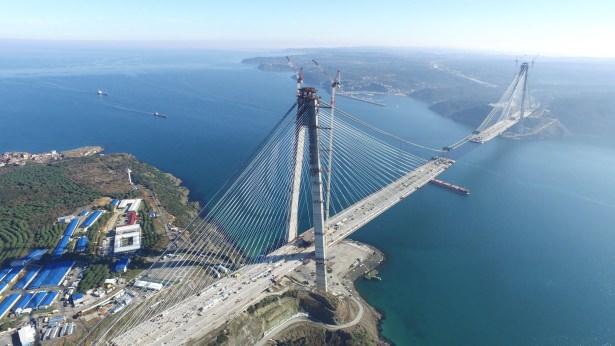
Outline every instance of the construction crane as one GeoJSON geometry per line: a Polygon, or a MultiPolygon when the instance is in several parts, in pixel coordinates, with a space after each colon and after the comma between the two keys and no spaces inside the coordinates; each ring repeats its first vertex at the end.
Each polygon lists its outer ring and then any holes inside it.
{"type": "Polygon", "coordinates": [[[303,86],[304,78],[303,67],[297,67],[293,62],[289,56],[286,56],[287,62],[289,67],[295,72],[295,76],[297,83],[297,94],[299,91],[303,86]]]}
{"type": "MultiPolygon", "coordinates": [[[[362,102],[378,106],[385,106],[384,104],[371,100],[363,98],[348,94],[340,94],[340,95],[355,101],[362,102]]],[[[323,75],[329,78],[329,74],[327,72],[319,62],[314,59],[311,60],[321,73],[323,75]]],[[[336,79],[333,80],[332,83],[338,82],[338,84],[333,88],[340,89],[341,85],[340,83],[339,85],[339,71],[338,69],[336,79]]],[[[332,90],[332,98],[334,94],[332,90]]]]}
{"type": "MultiPolygon", "coordinates": [[[[325,193],[326,198],[325,205],[325,220],[329,218],[330,210],[330,200],[331,182],[333,163],[333,128],[335,108],[337,90],[341,88],[341,71],[337,70],[335,77],[331,82],[331,96],[330,101],[331,113],[330,122],[328,130],[330,131],[329,135],[328,152],[327,182],[325,193]]],[[[312,61],[322,74],[329,78],[323,67],[313,58],[312,61]]]]}
{"type": "Polygon", "coordinates": [[[328,158],[327,177],[325,209],[325,220],[329,219],[330,209],[331,182],[333,163],[333,127],[335,108],[335,101],[336,91],[341,88],[341,71],[338,69],[335,77],[331,84],[331,102],[330,100],[331,112],[330,123],[329,128],[330,128],[328,148],[328,158]]]}

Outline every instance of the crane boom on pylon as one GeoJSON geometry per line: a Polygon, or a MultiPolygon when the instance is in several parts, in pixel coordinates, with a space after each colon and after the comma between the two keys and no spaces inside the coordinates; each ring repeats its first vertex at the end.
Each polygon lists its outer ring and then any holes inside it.
{"type": "MultiPolygon", "coordinates": [[[[331,182],[333,163],[333,128],[335,108],[335,98],[337,89],[341,89],[341,73],[338,69],[335,78],[331,84],[331,100],[330,104],[331,108],[331,113],[329,129],[328,157],[327,178],[327,182],[325,194],[326,194],[325,215],[325,220],[329,219],[330,210],[331,182]]],[[[317,63],[316,61],[313,62],[317,63]]]]}
{"type": "Polygon", "coordinates": [[[303,67],[297,67],[293,62],[289,56],[286,56],[287,61],[288,65],[295,73],[295,78],[297,82],[297,93],[303,86],[304,78],[303,67]]]}

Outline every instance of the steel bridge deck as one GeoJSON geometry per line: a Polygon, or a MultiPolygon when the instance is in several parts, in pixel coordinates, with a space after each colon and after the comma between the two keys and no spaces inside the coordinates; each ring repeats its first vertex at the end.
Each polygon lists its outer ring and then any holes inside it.
{"type": "MultiPolygon", "coordinates": [[[[302,265],[304,260],[313,254],[314,246],[299,248],[292,242],[276,250],[267,256],[269,260],[262,263],[248,265],[236,271],[237,277],[227,276],[217,281],[215,285],[210,286],[198,295],[193,296],[154,318],[142,323],[136,328],[115,338],[112,343],[118,345],[151,344],[173,344],[184,343],[196,337],[204,335],[222,325],[233,316],[255,303],[264,295],[266,290],[273,285],[272,278],[280,278],[302,265]],[[221,299],[221,291],[228,293],[227,298],[221,299]]],[[[446,158],[434,158],[421,166],[380,190],[331,217],[328,222],[330,226],[326,233],[328,246],[333,246],[422,187],[453,165],[454,161],[446,158]]],[[[313,229],[306,231],[309,236],[313,229]]]]}

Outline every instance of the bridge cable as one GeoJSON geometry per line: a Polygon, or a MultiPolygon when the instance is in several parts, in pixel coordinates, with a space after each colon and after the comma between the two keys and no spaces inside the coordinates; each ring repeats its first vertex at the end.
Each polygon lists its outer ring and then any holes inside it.
{"type": "MultiPolygon", "coordinates": [[[[344,115],[366,127],[367,127],[381,134],[391,137],[400,141],[406,144],[419,148],[431,151],[440,153],[445,152],[444,150],[423,145],[413,142],[386,131],[374,126],[363,120],[343,110],[336,106],[336,111],[344,115]]],[[[330,107],[327,103],[323,101],[322,103],[330,107]]]]}

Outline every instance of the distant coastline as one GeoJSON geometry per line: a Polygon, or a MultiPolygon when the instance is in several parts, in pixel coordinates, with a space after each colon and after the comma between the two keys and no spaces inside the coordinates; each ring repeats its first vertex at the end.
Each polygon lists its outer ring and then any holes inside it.
{"type": "MultiPolygon", "coordinates": [[[[304,53],[290,56],[256,57],[243,59],[242,63],[255,66],[263,72],[289,72],[289,78],[294,72],[289,60],[295,68],[301,66],[306,82],[329,91],[330,77],[334,70],[327,71],[322,65],[343,66],[342,77],[342,89],[338,92],[340,96],[379,106],[386,106],[378,97],[384,95],[407,96],[426,104],[430,110],[444,117],[472,128],[476,128],[492,109],[492,103],[499,98],[502,91],[499,85],[478,78],[450,68],[443,64],[432,62],[428,59],[415,66],[416,62],[412,60],[405,63],[411,66],[412,73],[408,75],[399,74],[399,71],[408,69],[401,58],[384,54],[373,56],[347,53],[338,58],[325,50],[308,51],[304,53]],[[322,58],[326,62],[316,65],[315,61],[322,58]]],[[[545,107],[541,107],[536,113],[540,115],[526,121],[525,126],[531,128],[521,136],[514,133],[509,138],[519,139],[529,137],[555,137],[571,133],[558,118],[552,117],[550,111],[545,107]]]]}

